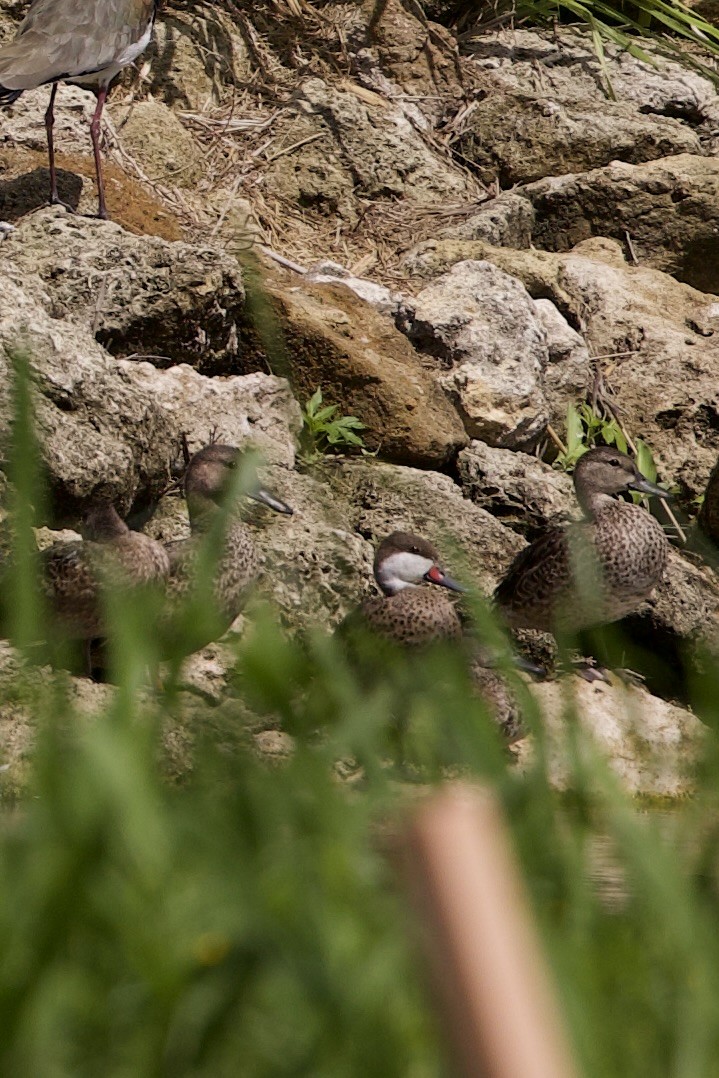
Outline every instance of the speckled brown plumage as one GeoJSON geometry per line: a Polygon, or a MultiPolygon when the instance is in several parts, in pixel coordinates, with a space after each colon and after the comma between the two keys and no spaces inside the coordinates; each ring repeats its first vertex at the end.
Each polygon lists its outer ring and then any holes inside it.
{"type": "MultiPolygon", "coordinates": [[[[222,544],[222,550],[215,567],[212,578],[212,592],[220,620],[218,624],[218,635],[222,635],[239,615],[245,604],[252,587],[259,573],[259,561],[253,539],[249,529],[240,519],[229,522],[222,544]]],[[[170,608],[188,595],[196,580],[200,541],[203,532],[196,528],[192,537],[166,545],[170,563],[170,572],[167,588],[167,594],[170,608]]]]}
{"type": "MultiPolygon", "coordinates": [[[[167,545],[170,562],[170,573],[167,585],[167,609],[165,621],[170,630],[179,605],[197,585],[197,574],[201,543],[208,532],[215,526],[223,503],[230,489],[232,474],[241,461],[241,452],[235,447],[213,444],[197,452],[189,463],[185,479],[185,487],[192,537],[167,545]]],[[[215,606],[214,617],[189,640],[182,643],[188,651],[197,650],[224,634],[241,612],[259,574],[260,563],[250,529],[235,512],[230,514],[219,538],[221,546],[212,574],[212,592],[215,606]]],[[[248,494],[279,512],[292,513],[291,509],[268,492],[259,487],[248,494]]]]}
{"type": "Polygon", "coordinates": [[[360,612],[364,621],[372,631],[404,647],[422,647],[441,640],[460,639],[462,635],[462,625],[455,606],[447,596],[434,590],[429,585],[425,587],[408,588],[394,595],[367,599],[361,604],[360,612]]]}
{"type": "Polygon", "coordinates": [[[441,587],[457,588],[440,567],[440,555],[436,548],[425,540],[411,533],[395,532],[384,540],[377,549],[374,564],[374,574],[378,584],[385,592],[384,596],[365,599],[344,624],[342,632],[353,631],[362,626],[373,634],[417,654],[430,645],[444,641],[454,642],[474,655],[468,659],[473,682],[487,704],[490,712],[509,742],[517,740],[524,732],[519,707],[501,675],[483,665],[482,660],[472,641],[464,639],[462,621],[457,607],[441,587]],[[412,561],[405,560],[407,555],[416,560],[414,577],[412,571],[412,561]],[[391,567],[398,555],[401,559],[392,573],[391,567]]]}
{"type": "Polygon", "coordinates": [[[164,581],[170,570],[169,558],[162,544],[140,533],[130,531],[111,507],[104,506],[89,514],[85,529],[92,538],[84,542],[65,542],[55,544],[41,554],[43,593],[49,614],[60,630],[70,639],[85,640],[104,635],[105,629],[102,611],[102,593],[106,587],[140,588],[164,581]]]}
{"type": "Polygon", "coordinates": [[[496,590],[495,600],[509,626],[567,633],[615,621],[636,610],[662,578],[668,552],[668,541],[659,523],[642,507],[613,499],[610,495],[624,489],[651,489],[628,457],[604,446],[586,455],[578,464],[575,486],[587,520],[565,527],[554,527],[519,553],[496,590]]]}

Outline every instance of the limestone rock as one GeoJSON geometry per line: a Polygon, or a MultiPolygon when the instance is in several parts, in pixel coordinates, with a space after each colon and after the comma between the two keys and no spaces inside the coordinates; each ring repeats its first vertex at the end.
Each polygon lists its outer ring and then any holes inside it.
{"type": "MultiPolygon", "coordinates": [[[[567,789],[571,774],[567,759],[568,733],[565,724],[578,722],[590,733],[597,748],[629,793],[657,797],[684,797],[692,792],[691,771],[706,733],[706,728],[691,712],[656,698],[641,688],[595,682],[590,684],[575,677],[558,681],[532,685],[531,690],[540,705],[543,724],[549,740],[549,768],[553,784],[560,789],[567,789]]],[[[517,745],[520,768],[526,766],[532,756],[531,737],[517,745]]]]}
{"type": "Polygon", "coordinates": [[[458,468],[462,490],[473,502],[531,541],[543,530],[552,518],[566,518],[574,503],[572,480],[567,474],[552,468],[537,458],[524,453],[491,447],[479,441],[473,441],[468,448],[461,451],[458,458],[458,468]]]}
{"type": "Polygon", "coordinates": [[[548,421],[548,408],[542,386],[542,368],[548,360],[546,335],[533,302],[521,283],[485,261],[467,261],[455,264],[449,273],[429,284],[407,307],[407,333],[417,348],[440,359],[447,371],[439,379],[448,394],[459,405],[468,435],[496,445],[517,448],[530,445],[540,437],[548,421]]]}
{"type": "MultiPolygon", "coordinates": [[[[56,148],[62,153],[72,153],[91,154],[91,146],[89,129],[97,99],[90,91],[79,87],[63,84],[59,90],[56,102],[56,119],[54,133],[56,148]]],[[[49,100],[49,88],[44,86],[26,92],[3,112],[2,130],[0,134],[0,146],[16,146],[40,151],[47,153],[46,131],[44,121],[44,116],[49,100]]]]}
{"type": "Polygon", "coordinates": [[[3,302],[0,308],[0,367],[1,371],[0,410],[6,451],[12,416],[10,355],[14,351],[24,352],[28,358],[35,388],[35,423],[50,488],[57,511],[75,514],[101,483],[123,509],[127,510],[142,487],[158,490],[167,479],[167,464],[172,454],[172,431],[161,408],[150,393],[144,393],[96,343],[90,333],[71,322],[51,318],[45,310],[51,303],[41,290],[29,295],[10,275],[0,274],[3,302]]]}
{"type": "Polygon", "coordinates": [[[493,589],[505,564],[523,546],[523,540],[487,512],[464,497],[460,489],[448,476],[409,468],[357,461],[343,464],[337,481],[350,503],[350,518],[356,530],[376,544],[394,530],[408,530],[424,536],[438,547],[453,575],[472,584],[486,595],[493,589]]]}
{"type": "Polygon", "coordinates": [[[675,550],[671,550],[663,580],[635,614],[631,615],[623,624],[630,637],[647,648],[656,656],[660,656],[666,678],[663,686],[659,677],[654,686],[662,689],[668,694],[680,697],[685,688],[682,684],[682,670],[691,673],[701,672],[708,656],[719,656],[719,583],[714,572],[699,564],[694,564],[675,550]]]}
{"type": "Polygon", "coordinates": [[[545,298],[536,298],[535,309],[546,334],[547,344],[547,360],[542,372],[542,384],[549,407],[551,422],[565,426],[567,405],[583,398],[589,389],[592,370],[592,365],[589,350],[582,336],[574,330],[552,301],[545,298]]]}
{"type": "Polygon", "coordinates": [[[113,111],[113,122],[124,151],[139,164],[142,169],[153,181],[172,186],[194,189],[205,174],[206,168],[205,153],[197,141],[168,106],[157,100],[150,99],[142,101],[135,101],[128,105],[117,104],[113,111]]]}
{"type": "Polygon", "coordinates": [[[490,183],[495,177],[503,188],[552,176],[598,168],[616,160],[638,163],[680,153],[701,153],[699,138],[678,120],[642,115],[635,104],[621,100],[606,102],[600,111],[595,100],[546,89],[525,90],[490,92],[476,107],[457,142],[462,156],[476,165],[483,180],[490,183]]]}
{"type": "Polygon", "coordinates": [[[130,384],[137,387],[139,393],[153,400],[162,412],[176,439],[184,433],[192,453],[208,443],[213,435],[217,441],[240,447],[251,446],[259,450],[267,462],[293,468],[295,460],[295,441],[301,426],[300,409],[284,379],[258,372],[242,376],[205,377],[184,363],[161,371],[148,362],[120,360],[117,366],[130,384]]]}
{"type": "Polygon", "coordinates": [[[303,279],[308,284],[341,284],[382,314],[396,315],[404,298],[399,294],[391,292],[388,288],[365,278],[355,276],[343,266],[330,260],[323,260],[309,267],[303,279]]]}
{"type": "MultiPolygon", "coordinates": [[[[357,601],[357,597],[371,579],[373,548],[357,532],[353,525],[354,511],[345,492],[322,478],[298,473],[281,464],[271,464],[260,472],[261,481],[294,508],[292,517],[284,516],[248,503],[242,511],[252,532],[262,566],[262,572],[255,591],[257,597],[270,600],[283,624],[295,632],[327,627],[339,622],[357,601]]],[[[184,498],[164,498],[145,531],[164,542],[186,538],[190,532],[184,498]]],[[[199,678],[217,680],[212,670],[218,662],[232,666],[233,654],[202,651],[196,661],[201,664],[199,678]],[[211,673],[203,672],[208,661],[211,673]]],[[[334,472],[337,466],[328,464],[327,469],[334,472]]]]}
{"type": "MultiPolygon", "coordinates": [[[[119,167],[115,162],[106,158],[103,163],[103,175],[108,212],[114,222],[135,235],[157,236],[170,242],[182,238],[182,228],[167,206],[160,202],[158,195],[119,167]]],[[[47,208],[50,186],[47,148],[43,145],[42,150],[0,146],[0,215],[9,221],[18,223],[32,213],[47,208]]],[[[61,200],[79,215],[93,218],[97,211],[96,169],[87,145],[82,152],[67,153],[56,143],[56,159],[58,190],[61,200]]]]}
{"type": "MultiPolygon", "coordinates": [[[[456,45],[453,35],[443,26],[436,24],[429,27],[426,18],[415,16],[416,9],[407,8],[400,0],[390,0],[384,5],[381,18],[377,18],[374,3],[366,1],[359,7],[363,17],[363,44],[371,44],[378,69],[395,83],[406,98],[419,97],[424,111],[440,111],[444,98],[458,96],[463,90],[455,55],[456,45]]],[[[361,71],[362,50],[358,50],[357,64],[361,71]]]]}
{"type": "MultiPolygon", "coordinates": [[[[512,192],[503,192],[498,196],[489,200],[461,218],[437,230],[436,236],[443,239],[472,240],[483,240],[495,246],[509,247],[521,249],[529,247],[534,226],[534,210],[530,202],[519,194],[512,192]]],[[[418,256],[424,248],[430,249],[434,240],[426,240],[414,250],[418,256]]]]}
{"type": "Polygon", "coordinates": [[[321,119],[324,129],[333,135],[333,150],[353,175],[354,183],[365,196],[379,198],[403,196],[425,203],[443,201],[452,196],[459,198],[468,193],[468,183],[463,173],[438,159],[420,138],[401,110],[390,108],[371,109],[357,94],[337,90],[317,78],[304,80],[299,89],[296,100],[299,109],[321,119]]]}
{"type": "Polygon", "coordinates": [[[475,36],[466,46],[474,67],[483,74],[486,87],[555,97],[562,100],[593,101],[595,106],[594,122],[602,115],[613,116],[616,103],[607,98],[608,78],[617,101],[623,105],[634,104],[636,117],[666,117],[681,120],[689,130],[696,130],[707,140],[719,114],[716,92],[710,79],[668,58],[647,38],[642,46],[654,62],[647,63],[607,40],[603,45],[603,59],[599,57],[589,33],[581,29],[555,26],[550,33],[532,29],[516,28],[475,36]]]}
{"type": "Polygon", "coordinates": [[[218,4],[197,0],[189,6],[174,2],[165,4],[155,26],[154,39],[140,61],[149,68],[150,93],[171,107],[201,113],[222,99],[227,88],[249,77],[251,70],[247,50],[233,18],[218,4]]]}
{"type": "MultiPolygon", "coordinates": [[[[337,404],[344,415],[357,415],[368,428],[362,433],[366,445],[390,460],[430,466],[445,464],[467,440],[459,415],[436,382],[436,363],[425,363],[392,323],[341,285],[286,285],[279,276],[266,278],[264,296],[269,300],[272,318],[285,339],[284,368],[301,403],[308,400],[319,386],[327,404],[337,404]]],[[[267,355],[266,344],[252,327],[245,325],[242,339],[243,361],[251,369],[265,365],[267,355]]],[[[268,357],[276,371],[279,365],[277,353],[268,357]]]]}
{"type": "Polygon", "coordinates": [[[196,366],[213,366],[220,356],[226,365],[237,352],[237,321],[245,301],[240,267],[234,259],[212,248],[132,236],[115,223],[70,216],[60,209],[49,208],[24,219],[3,247],[4,264],[10,264],[26,278],[39,277],[49,297],[55,319],[71,319],[88,330],[115,356],[150,356],[157,365],[165,366],[194,359],[196,366]]]}
{"type": "Polygon", "coordinates": [[[715,296],[700,292],[654,269],[627,265],[617,242],[596,237],[577,246],[573,251],[561,254],[493,248],[479,241],[438,241],[422,258],[432,260],[433,272],[441,271],[458,259],[486,259],[523,282],[531,296],[548,298],[580,333],[592,355],[597,356],[621,409],[623,423],[631,436],[639,436],[649,445],[659,465],[661,477],[680,485],[682,499],[691,502],[702,493],[719,454],[719,396],[717,385],[719,306],[715,296]]]}
{"type": "Polygon", "coordinates": [[[706,487],[699,515],[698,522],[703,532],[714,545],[719,547],[719,457],[709,476],[706,487]]]}
{"type": "Polygon", "coordinates": [[[543,249],[565,251],[593,236],[610,237],[625,244],[628,235],[639,264],[661,270],[705,292],[719,292],[719,159],[684,154],[640,165],[613,162],[605,168],[579,174],[541,180],[521,189],[532,203],[536,215],[533,244],[543,249]]]}
{"type": "Polygon", "coordinates": [[[301,83],[295,95],[297,115],[279,124],[275,141],[277,157],[263,173],[263,184],[269,196],[279,197],[323,217],[336,217],[350,226],[357,224],[364,209],[359,199],[391,203],[401,198],[422,206],[445,203],[448,198],[465,202],[475,193],[475,185],[470,177],[443,158],[433,153],[399,105],[389,104],[385,98],[347,82],[346,89],[339,89],[317,78],[309,78],[301,83]],[[283,149],[301,142],[307,140],[290,154],[281,155],[283,149]]]}
{"type": "Polygon", "coordinates": [[[0,284],[6,301],[0,310],[0,368],[3,374],[0,395],[0,418],[5,435],[4,452],[12,423],[10,352],[21,349],[28,357],[35,388],[36,427],[55,512],[71,521],[82,512],[94,490],[101,484],[122,510],[140,512],[153,503],[169,479],[168,466],[177,453],[180,434],[185,434],[193,451],[209,441],[212,433],[240,447],[249,443],[258,448],[268,461],[292,467],[300,423],[299,408],[283,379],[257,372],[244,376],[207,378],[184,364],[162,371],[148,363],[113,359],[96,342],[88,331],[69,319],[51,318],[45,311],[52,306],[38,279],[27,281],[29,292],[18,286],[19,272],[10,265],[13,275],[0,273],[0,284]]]}

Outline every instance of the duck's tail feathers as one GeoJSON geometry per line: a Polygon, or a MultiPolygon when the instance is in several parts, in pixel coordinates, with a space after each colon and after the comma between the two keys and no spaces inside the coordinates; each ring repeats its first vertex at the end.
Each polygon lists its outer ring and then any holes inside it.
{"type": "Polygon", "coordinates": [[[9,105],[18,99],[24,91],[23,90],[9,89],[1,85],[0,86],[0,108],[9,105]]]}

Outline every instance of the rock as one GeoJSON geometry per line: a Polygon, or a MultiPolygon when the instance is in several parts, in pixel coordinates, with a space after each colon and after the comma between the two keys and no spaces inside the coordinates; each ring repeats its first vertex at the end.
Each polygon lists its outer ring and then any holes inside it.
{"type": "Polygon", "coordinates": [[[516,28],[475,36],[465,46],[472,56],[472,66],[482,73],[485,87],[553,97],[560,100],[594,102],[595,113],[591,123],[601,122],[600,117],[613,116],[617,105],[635,107],[635,117],[667,117],[681,120],[689,130],[697,130],[706,145],[719,116],[719,106],[714,85],[710,79],[667,57],[648,37],[641,45],[653,62],[648,63],[630,54],[628,50],[605,40],[601,59],[589,33],[577,28],[554,26],[550,33],[539,30],[516,28]],[[608,98],[609,81],[617,101],[608,98]]]}
{"type": "Polygon", "coordinates": [[[535,301],[535,310],[545,331],[547,344],[547,361],[542,372],[542,384],[549,408],[552,423],[565,424],[567,405],[585,397],[590,387],[592,364],[588,347],[582,336],[573,329],[551,300],[538,297],[535,301]]]}
{"type": "MultiPolygon", "coordinates": [[[[89,155],[91,151],[90,126],[97,100],[93,93],[80,87],[63,84],[59,90],[56,102],[54,136],[56,147],[63,154],[75,153],[89,155]]],[[[2,131],[0,135],[0,146],[4,148],[10,146],[39,151],[45,154],[47,161],[47,144],[44,117],[49,101],[49,87],[43,86],[33,90],[27,91],[3,112],[2,131]]]]}
{"type": "Polygon", "coordinates": [[[30,279],[31,294],[18,286],[19,270],[9,265],[16,277],[0,273],[0,284],[6,301],[0,313],[0,367],[4,389],[0,391],[0,415],[6,435],[11,430],[11,352],[19,348],[27,353],[34,380],[37,431],[55,513],[74,521],[100,484],[123,511],[139,512],[152,504],[169,480],[169,463],[176,455],[180,437],[184,432],[193,451],[209,441],[213,428],[217,436],[240,446],[250,443],[259,449],[268,461],[292,467],[300,421],[299,408],[283,379],[257,372],[244,376],[207,378],[184,364],[162,371],[148,363],[113,359],[95,341],[88,331],[69,319],[51,318],[44,309],[53,307],[38,278],[30,279]]]}
{"type": "MultiPolygon", "coordinates": [[[[127,230],[138,235],[154,235],[170,241],[182,238],[182,230],[165,205],[135,179],[124,172],[114,163],[106,160],[102,164],[108,210],[113,220],[127,230]]],[[[50,185],[47,150],[0,148],[0,215],[16,223],[30,213],[47,206],[50,185]]],[[[61,199],[79,213],[92,217],[97,213],[97,197],[94,160],[87,154],[67,154],[59,150],[56,154],[58,188],[61,199]]]]}
{"type": "Polygon", "coordinates": [[[329,260],[323,260],[309,267],[303,279],[308,284],[341,284],[379,312],[393,316],[397,313],[404,298],[400,294],[391,292],[388,288],[365,278],[355,276],[343,266],[329,260]]]}
{"type": "Polygon", "coordinates": [[[144,101],[134,101],[128,105],[115,105],[112,117],[123,151],[138,163],[144,172],[155,182],[194,190],[205,174],[207,166],[205,152],[192,135],[168,106],[152,98],[144,101]]]}
{"type": "MultiPolygon", "coordinates": [[[[44,86],[25,93],[7,109],[3,109],[0,137],[0,216],[15,222],[30,211],[47,205],[49,191],[49,174],[44,117],[49,98],[49,88],[44,86]]],[[[96,104],[95,94],[77,87],[62,83],[56,100],[54,133],[59,194],[62,201],[83,214],[93,216],[97,211],[96,175],[90,136],[90,125],[96,104]]],[[[121,155],[105,147],[103,153],[103,174],[110,217],[130,231],[140,234],[157,235],[170,240],[180,238],[182,231],[164,203],[120,167],[125,161],[121,155]]],[[[169,143],[162,154],[159,145],[167,136],[167,125],[177,125],[172,142],[181,144],[187,161],[192,138],[168,111],[160,131],[149,125],[157,157],[168,158],[178,151],[169,143]]],[[[142,102],[136,105],[136,116],[165,109],[157,103],[142,102]]],[[[110,100],[105,118],[112,121],[128,113],[110,100]]],[[[139,147],[131,132],[128,148],[133,150],[139,147]]],[[[137,135],[137,120],[130,126],[137,135]]],[[[195,147],[195,161],[199,150],[195,147]]]]}
{"type": "Polygon", "coordinates": [[[362,208],[358,198],[390,202],[400,197],[423,206],[444,203],[449,197],[459,202],[471,198],[476,186],[466,174],[433,152],[412,125],[400,107],[392,105],[378,95],[345,81],[346,90],[338,90],[316,77],[302,81],[295,95],[295,102],[299,117],[278,130],[276,159],[264,173],[264,184],[268,192],[323,216],[336,215],[349,225],[356,225],[362,208]],[[290,154],[279,155],[283,148],[297,143],[309,139],[290,154]]]}
{"type": "Polygon", "coordinates": [[[189,9],[181,3],[172,2],[163,6],[163,10],[155,25],[154,39],[142,58],[142,65],[149,68],[150,94],[175,108],[201,114],[221,101],[227,89],[249,78],[252,72],[247,49],[235,22],[219,3],[194,2],[189,9]]]}
{"type": "Polygon", "coordinates": [[[465,159],[474,163],[482,180],[488,183],[496,179],[503,188],[552,176],[580,172],[606,165],[616,160],[638,163],[676,154],[701,152],[700,138],[678,120],[644,115],[630,102],[607,100],[601,110],[591,97],[575,97],[571,90],[568,94],[542,88],[533,92],[525,88],[517,91],[507,90],[491,91],[476,106],[457,141],[458,148],[465,159]]]}
{"type": "Polygon", "coordinates": [[[704,493],[698,519],[699,526],[703,532],[714,545],[719,547],[719,458],[710,473],[704,493]]]}
{"type": "Polygon", "coordinates": [[[521,283],[485,261],[466,261],[455,264],[449,273],[432,282],[408,306],[406,331],[416,347],[442,361],[446,369],[439,381],[460,409],[468,435],[496,445],[519,448],[532,445],[543,433],[549,418],[542,385],[542,368],[548,361],[546,335],[538,318],[534,304],[521,283]]]}
{"type": "Polygon", "coordinates": [[[523,540],[484,510],[464,497],[460,489],[448,476],[409,468],[356,461],[341,466],[337,482],[350,503],[350,520],[354,528],[375,545],[394,530],[408,530],[424,536],[438,547],[452,575],[469,582],[486,595],[493,589],[505,564],[523,545],[523,540]]]}
{"type": "Polygon", "coordinates": [[[626,245],[628,236],[640,265],[658,269],[705,292],[719,293],[719,160],[685,154],[641,165],[614,162],[607,167],[580,174],[542,180],[522,188],[522,193],[532,201],[536,216],[532,242],[540,249],[566,251],[591,236],[610,237],[626,245]]]}
{"type": "Polygon", "coordinates": [[[280,730],[268,729],[259,732],[253,735],[253,741],[258,752],[264,757],[279,759],[286,759],[293,754],[295,747],[295,742],[292,736],[280,730]]]}
{"type": "Polygon", "coordinates": [[[359,191],[367,197],[384,198],[402,196],[424,203],[443,201],[453,195],[458,198],[468,195],[469,185],[463,173],[439,160],[418,135],[401,110],[386,107],[373,110],[355,93],[338,91],[320,79],[312,78],[304,81],[299,88],[296,99],[298,108],[310,115],[321,118],[324,129],[332,133],[335,153],[339,152],[346,168],[350,169],[359,191]]]}
{"type": "MultiPolygon", "coordinates": [[[[371,578],[373,549],[353,528],[353,511],[347,495],[333,483],[292,471],[281,465],[271,465],[261,471],[261,481],[292,506],[294,513],[290,518],[248,504],[242,512],[252,530],[262,565],[261,577],[255,590],[258,598],[270,599],[284,625],[297,633],[337,624],[356,602],[365,582],[371,578]]],[[[184,499],[167,497],[145,529],[148,533],[164,542],[185,538],[190,533],[184,499]]],[[[197,662],[212,664],[229,656],[199,652],[197,662]]],[[[338,466],[328,465],[327,470],[332,474],[338,466]]],[[[228,666],[234,665],[234,658],[230,654],[228,666]]]]}
{"type": "Polygon", "coordinates": [[[537,537],[552,518],[566,518],[575,505],[571,478],[565,473],[554,469],[537,458],[524,453],[491,447],[479,441],[473,441],[468,448],[461,451],[458,458],[458,470],[463,493],[476,504],[530,541],[537,537]]]}
{"type": "Polygon", "coordinates": [[[245,302],[241,270],[236,260],[212,248],[132,236],[115,223],[70,216],[60,209],[49,208],[24,219],[3,247],[4,263],[31,280],[37,274],[50,299],[54,319],[70,319],[89,330],[113,355],[151,357],[155,365],[166,366],[194,359],[197,367],[229,366],[237,353],[237,320],[245,302]]]}
{"type": "Polygon", "coordinates": [[[30,296],[12,277],[0,272],[0,285],[4,299],[0,312],[0,370],[2,374],[0,409],[6,454],[12,414],[11,388],[13,379],[10,356],[17,349],[27,354],[33,378],[36,428],[55,511],[74,517],[100,483],[123,510],[127,510],[143,487],[157,493],[167,480],[167,463],[172,455],[173,433],[164,414],[150,393],[143,393],[93,339],[89,333],[72,322],[52,318],[45,312],[52,302],[40,289],[30,296]]]}
{"type": "MultiPolygon", "coordinates": [[[[549,745],[549,771],[553,785],[561,790],[571,787],[573,768],[568,756],[576,742],[569,736],[568,725],[577,721],[590,734],[598,750],[629,794],[657,797],[685,797],[693,792],[692,771],[707,730],[691,712],[656,698],[641,688],[595,682],[591,684],[576,678],[531,685],[532,694],[539,703],[549,745]]],[[[530,766],[533,755],[532,739],[528,738],[517,745],[518,765],[523,769],[530,766]]]]}
{"type": "MultiPolygon", "coordinates": [[[[0,641],[0,683],[2,687],[2,701],[0,705],[0,799],[5,805],[26,794],[38,724],[38,714],[46,713],[51,698],[53,715],[62,716],[61,698],[51,670],[45,667],[29,667],[11,645],[5,641],[0,641]]],[[[88,679],[67,678],[62,685],[62,694],[73,713],[73,720],[89,720],[105,709],[114,696],[114,690],[109,686],[94,683],[88,679]]]]}
{"type": "MultiPolygon", "coordinates": [[[[446,463],[467,440],[461,419],[436,382],[434,363],[425,363],[393,324],[341,285],[321,286],[287,286],[277,274],[266,277],[263,294],[285,341],[283,373],[287,373],[299,400],[305,403],[319,387],[327,404],[338,404],[341,414],[358,416],[368,429],[361,433],[368,448],[379,452],[387,459],[433,467],[446,463]]],[[[251,369],[266,365],[267,357],[276,371],[282,364],[275,350],[268,358],[265,341],[247,324],[242,333],[242,359],[251,369]]]]}
{"type": "MultiPolygon", "coordinates": [[[[526,198],[512,192],[506,192],[488,201],[472,212],[465,212],[462,219],[437,230],[436,236],[442,239],[475,240],[483,240],[495,246],[510,247],[521,249],[530,247],[535,218],[533,206],[526,198]]],[[[431,249],[434,241],[427,240],[414,249],[417,258],[424,249],[431,249]]]]}
{"type": "MultiPolygon", "coordinates": [[[[422,12],[409,10],[400,0],[386,0],[379,18],[374,3],[366,1],[359,6],[364,22],[362,39],[355,35],[356,44],[370,45],[378,70],[396,84],[399,92],[406,98],[419,98],[423,111],[439,113],[447,97],[451,100],[461,95],[464,89],[456,60],[456,43],[453,35],[443,26],[436,24],[430,25],[422,12]]],[[[371,50],[357,50],[356,64],[361,74],[364,70],[363,55],[371,50]]]]}
{"type": "Polygon", "coordinates": [[[677,701],[692,697],[694,675],[704,673],[708,656],[714,661],[719,654],[719,583],[714,572],[704,566],[693,564],[675,550],[671,550],[663,581],[637,611],[621,624],[633,642],[644,648],[654,659],[657,669],[650,671],[650,688],[677,701]]]}
{"type": "Polygon", "coordinates": [[[624,263],[621,247],[614,241],[596,238],[578,245],[573,251],[561,254],[493,248],[479,241],[437,241],[431,253],[433,270],[442,270],[455,259],[485,259],[522,281],[531,296],[550,299],[570,323],[578,329],[606,379],[621,410],[622,422],[631,436],[643,438],[659,463],[660,476],[680,486],[682,500],[690,504],[702,493],[719,454],[719,394],[717,390],[719,307],[715,296],[703,294],[659,271],[624,263]]]}
{"type": "Polygon", "coordinates": [[[119,360],[118,367],[141,394],[153,400],[162,412],[176,440],[184,433],[192,453],[207,444],[213,434],[217,441],[240,447],[250,446],[259,450],[267,462],[293,468],[295,461],[295,441],[301,426],[300,409],[284,379],[257,372],[248,375],[208,378],[183,363],[163,371],[146,362],[119,360]]]}

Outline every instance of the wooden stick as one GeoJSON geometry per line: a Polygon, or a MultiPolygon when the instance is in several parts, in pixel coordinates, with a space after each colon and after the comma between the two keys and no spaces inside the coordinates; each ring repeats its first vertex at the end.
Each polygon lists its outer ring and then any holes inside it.
{"type": "MultiPolygon", "coordinates": [[[[664,500],[660,500],[660,506],[671,526],[675,528],[677,536],[682,544],[686,546],[687,540],[687,536],[680,524],[670,505],[664,500]]],[[[636,445],[624,427],[614,407],[611,402],[605,401],[606,405],[626,440],[628,446],[636,457],[638,453],[636,445]]]]}
{"type": "Polygon", "coordinates": [[[280,265],[298,274],[302,275],[306,274],[307,270],[296,263],[291,261],[269,247],[264,245],[258,245],[259,249],[268,257],[276,262],[280,265]]]}
{"type": "Polygon", "coordinates": [[[466,1078],[578,1078],[567,1040],[500,806],[490,790],[456,783],[433,797],[416,812],[406,840],[409,867],[429,933],[430,950],[461,1072],[466,1078]]]}
{"type": "Polygon", "coordinates": [[[324,137],[324,132],[319,132],[308,136],[286,147],[267,157],[267,163],[271,163],[283,156],[291,153],[295,150],[301,147],[324,137]]]}
{"type": "Polygon", "coordinates": [[[567,452],[567,448],[562,441],[550,423],[546,428],[547,435],[559,450],[560,452],[565,453],[567,452]]]}

